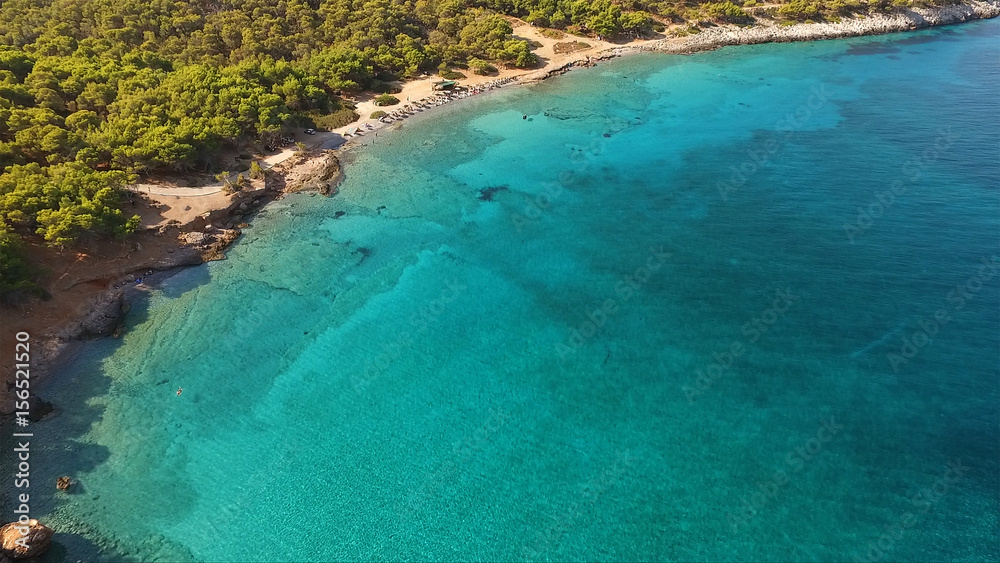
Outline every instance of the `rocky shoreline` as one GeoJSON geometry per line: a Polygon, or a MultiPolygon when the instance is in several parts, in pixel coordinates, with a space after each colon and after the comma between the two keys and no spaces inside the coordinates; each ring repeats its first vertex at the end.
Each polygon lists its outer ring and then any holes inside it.
{"type": "MultiPolygon", "coordinates": [[[[225,250],[236,241],[254,214],[271,201],[297,191],[315,191],[327,195],[334,193],[343,175],[342,164],[334,153],[325,153],[317,167],[305,171],[296,177],[289,170],[269,172],[262,181],[235,194],[227,207],[204,215],[189,224],[164,226],[141,235],[167,238],[177,242],[151,261],[135,265],[128,270],[108,273],[108,288],[101,291],[90,300],[82,317],[39,337],[33,345],[32,367],[35,380],[50,369],[70,343],[96,337],[119,336],[132,299],[139,297],[151,286],[183,268],[225,258],[225,250]]],[[[693,35],[658,40],[635,46],[621,46],[526,78],[522,83],[536,82],[628,53],[643,52],[686,54],[728,46],[829,39],[882,34],[958,23],[1000,16],[1000,0],[985,2],[970,2],[934,9],[909,9],[897,14],[847,18],[840,22],[782,26],[762,20],[753,27],[721,26],[711,27],[693,35]]],[[[5,540],[0,548],[0,561],[34,557],[48,546],[53,532],[36,521],[31,522],[40,531],[31,551],[16,551],[5,540]]],[[[53,406],[32,395],[30,419],[36,422],[53,410],[53,406]]],[[[0,414],[10,414],[13,402],[4,393],[0,391],[0,414]]],[[[292,169],[303,161],[304,157],[288,165],[292,169]]],[[[9,525],[1,532],[10,532],[9,525]]]]}
{"type": "MultiPolygon", "coordinates": [[[[40,334],[32,334],[31,374],[34,381],[45,377],[71,343],[95,338],[121,335],[123,323],[133,301],[158,282],[184,268],[226,258],[225,251],[241,234],[241,229],[247,227],[251,216],[269,202],[281,197],[287,192],[283,174],[269,171],[263,179],[235,193],[227,207],[207,213],[186,224],[169,224],[147,229],[136,234],[133,242],[136,247],[159,245],[160,250],[145,259],[131,262],[124,268],[110,268],[97,279],[78,279],[71,282],[68,287],[97,284],[104,286],[83,302],[82,315],[40,334]]],[[[29,418],[36,422],[53,409],[51,405],[33,395],[29,418]]],[[[12,388],[0,389],[0,416],[13,413],[12,388]]],[[[324,192],[324,186],[316,185],[312,188],[324,192]]]]}
{"type": "MultiPolygon", "coordinates": [[[[291,192],[311,189],[324,194],[334,193],[343,173],[337,158],[332,153],[327,155],[322,168],[286,185],[285,173],[269,172],[262,187],[238,191],[228,207],[211,213],[188,225],[160,228],[158,235],[178,237],[177,247],[152,262],[138,265],[129,271],[113,273],[120,283],[96,296],[81,319],[41,336],[34,348],[40,353],[33,355],[33,368],[38,375],[45,374],[68,343],[89,338],[114,335],[121,330],[123,316],[128,312],[130,294],[142,289],[136,282],[144,277],[149,281],[169,275],[179,268],[201,264],[207,261],[223,259],[225,249],[238,238],[249,217],[270,201],[291,192]]],[[[711,27],[693,35],[661,39],[640,45],[627,45],[577,60],[547,71],[523,76],[520,83],[533,83],[625,54],[643,52],[686,54],[715,49],[726,46],[829,39],[882,34],[957,23],[1000,16],[1000,0],[968,2],[934,9],[909,9],[895,14],[848,18],[836,23],[808,23],[782,26],[765,19],[750,27],[728,25],[711,27]]],[[[0,414],[10,414],[9,401],[4,400],[0,405],[0,414]]]]}
{"type": "Polygon", "coordinates": [[[894,14],[879,14],[862,17],[845,18],[837,23],[806,23],[784,26],[771,22],[760,22],[753,27],[723,26],[713,27],[683,38],[668,38],[637,47],[625,47],[615,50],[621,52],[650,51],[677,54],[685,54],[716,49],[725,46],[820,40],[883,34],[957,23],[1000,16],[1000,0],[967,2],[939,8],[913,8],[894,14]]]}

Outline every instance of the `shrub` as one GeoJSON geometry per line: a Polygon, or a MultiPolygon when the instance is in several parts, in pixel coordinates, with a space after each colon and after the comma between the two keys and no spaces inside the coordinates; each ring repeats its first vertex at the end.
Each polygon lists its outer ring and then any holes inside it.
{"type": "Polygon", "coordinates": [[[457,71],[450,70],[439,73],[441,77],[448,80],[455,80],[462,79],[466,78],[466,75],[462,73],[457,71]]]}
{"type": "Polygon", "coordinates": [[[389,82],[383,81],[374,81],[370,89],[374,92],[379,93],[396,94],[401,92],[403,90],[395,84],[389,82]]]}
{"type": "Polygon", "coordinates": [[[533,11],[523,18],[525,22],[535,26],[542,27],[548,27],[550,24],[549,19],[543,12],[539,11],[533,11]]]}
{"type": "Polygon", "coordinates": [[[302,127],[310,127],[320,130],[332,130],[347,125],[356,121],[360,118],[359,114],[355,111],[353,104],[345,100],[338,100],[338,103],[327,111],[316,110],[305,112],[301,119],[299,120],[298,125],[302,127]]]}
{"type": "Polygon", "coordinates": [[[22,302],[26,297],[33,295],[44,297],[47,293],[36,282],[40,275],[40,271],[28,261],[26,250],[19,236],[15,233],[4,223],[0,220],[0,277],[0,297],[5,305],[13,305],[22,302]]]}
{"type": "Polygon", "coordinates": [[[751,23],[753,19],[750,15],[738,6],[727,0],[726,2],[709,4],[702,4],[701,7],[707,16],[717,21],[728,23],[741,24],[751,23]]]}
{"type": "Polygon", "coordinates": [[[485,60],[475,58],[468,60],[468,66],[472,72],[478,75],[487,75],[497,72],[497,68],[485,60]]]}
{"type": "Polygon", "coordinates": [[[816,4],[802,0],[790,0],[792,1],[779,7],[777,14],[790,20],[801,21],[812,19],[819,19],[820,15],[819,10],[816,4]]]}
{"type": "Polygon", "coordinates": [[[658,8],[658,15],[672,23],[680,23],[684,21],[684,18],[678,10],[672,6],[665,6],[658,8]]]}
{"type": "Polygon", "coordinates": [[[827,12],[836,15],[849,15],[855,12],[863,10],[859,0],[829,0],[824,6],[827,12]]]}
{"type": "Polygon", "coordinates": [[[520,40],[509,40],[504,43],[504,48],[499,54],[500,60],[519,68],[526,68],[535,65],[538,61],[537,56],[532,53],[527,42],[520,40]]]}
{"type": "Polygon", "coordinates": [[[381,110],[377,110],[377,111],[371,113],[370,118],[373,119],[378,119],[386,116],[389,114],[386,112],[381,110]]]}
{"type": "Polygon", "coordinates": [[[648,13],[640,11],[636,12],[627,12],[622,14],[619,18],[619,23],[622,33],[637,38],[645,36],[649,34],[653,31],[655,22],[648,13]]]}
{"type": "Polygon", "coordinates": [[[264,171],[257,161],[253,161],[250,166],[249,171],[249,177],[252,179],[260,179],[264,177],[264,171]]]}
{"type": "Polygon", "coordinates": [[[389,106],[398,104],[400,100],[394,96],[390,94],[381,94],[375,98],[374,102],[376,106],[389,106]]]}
{"type": "Polygon", "coordinates": [[[329,114],[314,117],[314,121],[318,129],[335,129],[352,123],[358,120],[360,116],[354,109],[345,107],[329,114]]]}
{"type": "Polygon", "coordinates": [[[230,180],[230,171],[223,171],[215,175],[215,179],[223,183],[222,184],[221,188],[224,193],[229,194],[233,193],[239,189],[236,185],[235,187],[230,180]]]}

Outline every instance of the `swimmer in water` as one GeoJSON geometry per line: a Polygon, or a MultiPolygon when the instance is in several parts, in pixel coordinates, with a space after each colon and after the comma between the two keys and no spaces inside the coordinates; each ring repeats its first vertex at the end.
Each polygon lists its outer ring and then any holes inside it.
{"type": "Polygon", "coordinates": [[[176,393],[177,396],[179,396],[181,395],[183,390],[182,387],[179,387],[176,393]]]}

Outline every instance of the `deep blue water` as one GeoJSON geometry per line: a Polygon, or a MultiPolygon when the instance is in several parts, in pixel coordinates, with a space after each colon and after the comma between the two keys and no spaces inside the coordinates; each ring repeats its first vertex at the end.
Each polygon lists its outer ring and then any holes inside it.
{"type": "Polygon", "coordinates": [[[175,275],[131,314],[125,337],[89,344],[42,394],[62,407],[60,415],[38,426],[40,480],[71,473],[83,492],[35,501],[55,529],[70,559],[200,561],[463,560],[995,560],[1000,557],[1000,367],[1000,105],[1000,20],[877,38],[731,48],[691,56],[635,55],[542,83],[452,105],[407,125],[354,155],[338,195],[328,198],[296,194],[266,208],[227,259],[175,275]]]}

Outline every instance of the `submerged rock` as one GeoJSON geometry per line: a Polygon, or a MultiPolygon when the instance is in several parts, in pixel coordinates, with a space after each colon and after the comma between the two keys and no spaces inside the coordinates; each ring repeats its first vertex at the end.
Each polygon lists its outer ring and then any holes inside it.
{"type": "Polygon", "coordinates": [[[479,199],[483,201],[493,201],[494,196],[497,192],[508,190],[508,186],[494,186],[481,189],[479,199]]]}
{"type": "Polygon", "coordinates": [[[9,523],[0,528],[0,553],[12,559],[27,559],[39,556],[49,548],[54,531],[45,526],[35,519],[30,519],[27,524],[23,525],[16,522],[9,523]]]}
{"type": "Polygon", "coordinates": [[[67,476],[62,476],[57,479],[56,486],[58,490],[67,491],[71,486],[73,482],[71,478],[67,476]]]}
{"type": "Polygon", "coordinates": [[[39,422],[47,415],[53,411],[53,406],[52,404],[41,399],[34,395],[28,397],[28,419],[33,422],[39,422]]]}

